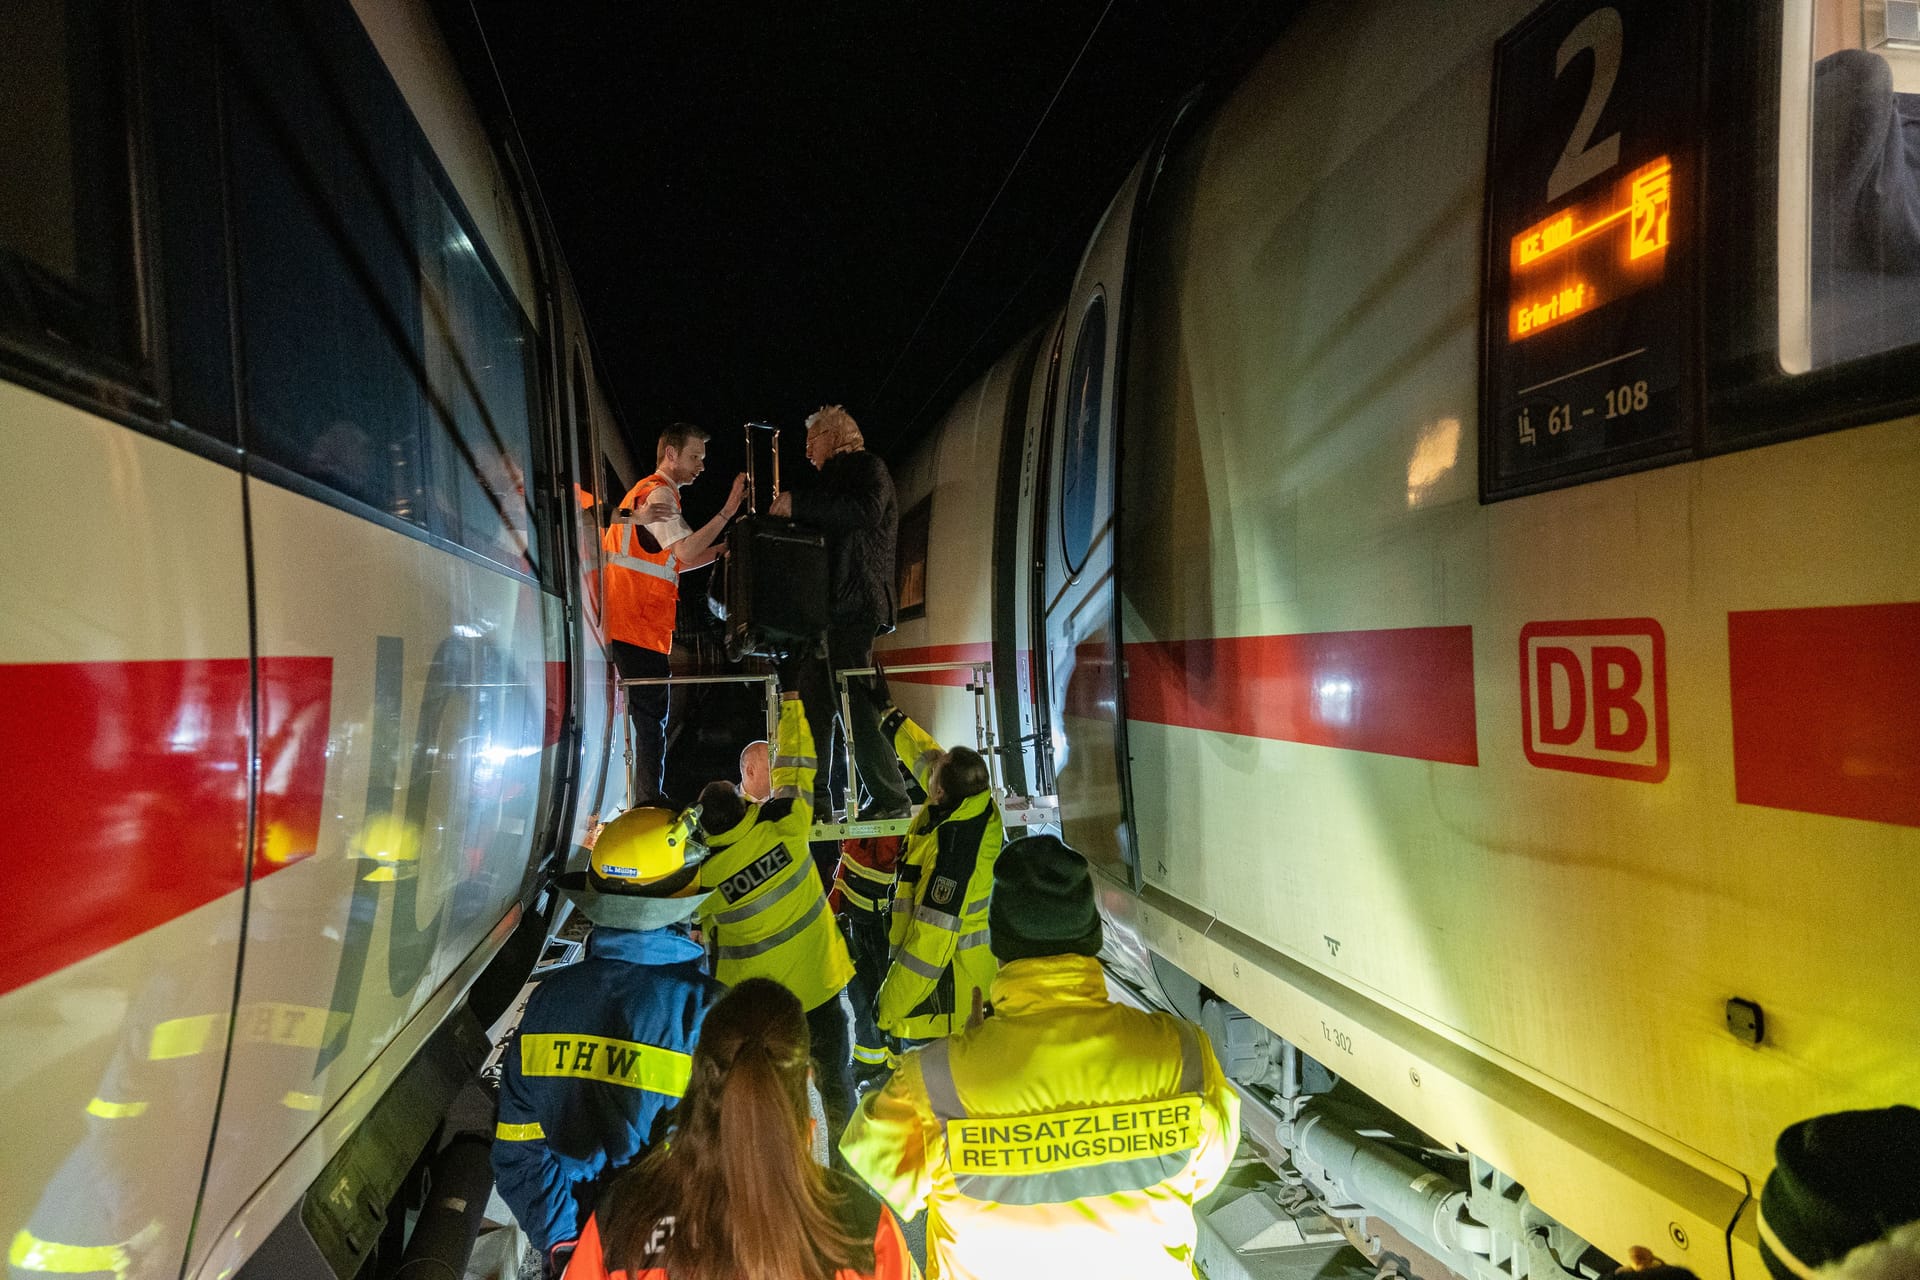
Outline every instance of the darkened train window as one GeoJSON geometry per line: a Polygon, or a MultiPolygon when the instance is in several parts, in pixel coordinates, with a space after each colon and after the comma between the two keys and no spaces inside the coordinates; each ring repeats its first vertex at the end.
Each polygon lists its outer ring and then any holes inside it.
{"type": "Polygon", "coordinates": [[[1723,229],[1707,262],[1711,322],[1704,329],[1709,399],[1704,444],[1707,451],[1737,449],[1844,427],[1894,419],[1920,409],[1920,138],[1920,32],[1914,29],[1916,6],[1892,0],[1778,0],[1728,6],[1713,41],[1715,181],[1707,188],[1710,224],[1723,229]]]}
{"type": "Polygon", "coordinates": [[[926,613],[927,591],[927,571],[930,531],[931,497],[922,500],[900,518],[898,533],[897,573],[897,615],[903,621],[924,617],[926,613]]]}
{"type": "Polygon", "coordinates": [[[1087,560],[1099,509],[1097,503],[1101,472],[1102,448],[1100,435],[1106,361],[1106,306],[1104,293],[1096,293],[1086,310],[1076,340],[1069,374],[1068,397],[1064,419],[1062,498],[1060,518],[1063,555],[1068,573],[1077,575],[1087,560]]]}
{"type": "Polygon", "coordinates": [[[415,180],[425,359],[434,432],[435,494],[443,495],[445,532],[467,547],[525,572],[533,573],[537,544],[528,496],[534,464],[532,434],[536,377],[531,361],[533,348],[515,303],[505,295],[431,177],[416,163],[415,180]]]}
{"type": "Polygon", "coordinates": [[[538,575],[541,539],[531,500],[543,476],[536,470],[537,372],[535,344],[515,300],[471,237],[399,94],[346,10],[332,27],[321,8],[267,6],[233,33],[244,46],[234,71],[232,164],[242,337],[250,448],[267,460],[524,573],[538,575]]]}
{"type": "Polygon", "coordinates": [[[1920,342],[1920,38],[1915,5],[1897,0],[1819,0],[1813,7],[1811,32],[1787,26],[1782,75],[1779,235],[1780,367],[1789,374],[1801,374],[1920,342]]]}
{"type": "Polygon", "coordinates": [[[597,456],[593,433],[591,392],[582,355],[577,350],[573,357],[571,379],[573,423],[575,446],[576,472],[574,479],[576,501],[580,508],[591,511],[601,502],[613,500],[612,495],[598,495],[595,491],[598,485],[595,463],[597,456]]]}
{"type": "Polygon", "coordinates": [[[131,364],[141,354],[132,237],[120,6],[100,0],[8,0],[0,6],[0,332],[7,340],[59,356],[100,355],[131,364]]]}
{"type": "Polygon", "coordinates": [[[249,447],[259,456],[401,520],[424,526],[430,523],[424,407],[416,355],[420,286],[402,220],[412,212],[392,198],[411,171],[404,136],[395,127],[371,128],[343,114],[352,87],[325,81],[279,6],[266,6],[244,32],[248,55],[236,68],[230,93],[232,202],[249,447]]]}

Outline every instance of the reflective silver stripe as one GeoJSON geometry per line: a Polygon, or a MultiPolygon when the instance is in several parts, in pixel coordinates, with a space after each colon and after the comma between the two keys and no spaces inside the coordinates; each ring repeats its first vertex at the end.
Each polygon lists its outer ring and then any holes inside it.
{"type": "Polygon", "coordinates": [[[1020,1206],[1058,1204],[1150,1188],[1179,1174],[1191,1157],[1191,1150],[1171,1152],[1062,1171],[1022,1175],[955,1175],[955,1190],[971,1199],[1020,1206]]]}
{"type": "Polygon", "coordinates": [[[1756,1227],[1761,1241],[1787,1270],[1801,1280],[1820,1280],[1816,1271],[1797,1257],[1780,1239],[1762,1211],[1756,1214],[1756,1227]]]}
{"type": "Polygon", "coordinates": [[[964,950],[969,948],[987,946],[989,939],[989,930],[976,930],[962,935],[958,942],[958,948],[964,950]]]}
{"type": "Polygon", "coordinates": [[[868,866],[848,858],[841,863],[843,870],[877,884],[884,885],[891,883],[894,877],[892,873],[868,866]]]}
{"type": "MultiPolygon", "coordinates": [[[[1022,1206],[1053,1204],[1147,1189],[1177,1175],[1188,1164],[1193,1148],[1069,1169],[1028,1174],[954,1174],[956,1191],[970,1199],[1022,1206]]],[[[971,1119],[958,1098],[948,1054],[950,1041],[940,1040],[919,1053],[922,1075],[930,1110],[944,1133],[951,1122],[971,1119]]],[[[1194,1096],[1196,1104],[1204,1066],[1196,1027],[1181,1020],[1177,1025],[1182,1061],[1180,1095],[1194,1096]]]]}
{"type": "Polygon", "coordinates": [[[770,771],[792,768],[817,769],[818,762],[816,757],[806,756],[776,756],[771,762],[770,771]]]}
{"type": "Polygon", "coordinates": [[[941,911],[935,908],[923,905],[915,909],[914,916],[916,920],[949,932],[957,932],[961,926],[959,918],[941,911]]]}
{"type": "Polygon", "coordinates": [[[623,555],[616,554],[608,557],[608,563],[613,566],[627,569],[666,581],[677,582],[677,575],[673,569],[653,562],[623,555]]]}
{"type": "Polygon", "coordinates": [[[960,1104],[952,1077],[948,1051],[948,1040],[937,1040],[919,1053],[923,1081],[932,1113],[942,1125],[951,1120],[967,1118],[967,1113],[960,1104]]]}
{"type": "Polygon", "coordinates": [[[624,519],[620,523],[620,550],[609,557],[609,563],[615,566],[625,568],[667,581],[677,582],[674,556],[669,554],[664,564],[631,555],[632,524],[624,519]]]}
{"type": "Polygon", "coordinates": [[[945,971],[946,965],[928,963],[903,949],[895,956],[895,962],[912,972],[931,980],[938,980],[945,971]]]}
{"type": "Polygon", "coordinates": [[[789,875],[786,881],[762,896],[750,900],[732,909],[714,914],[713,920],[717,924],[736,924],[750,919],[794,891],[809,878],[804,873],[806,864],[790,863],[789,867],[797,872],[789,875]]]}
{"type": "Polygon", "coordinates": [[[800,799],[801,791],[799,787],[791,785],[775,787],[768,799],[800,799]]]}
{"type": "Polygon", "coordinates": [[[1184,1094],[1197,1094],[1201,1092],[1203,1077],[1203,1060],[1198,1040],[1198,1028],[1193,1024],[1182,1019],[1177,1023],[1182,1063],[1182,1069],[1177,1092],[1184,1094]]]}
{"type": "Polygon", "coordinates": [[[969,916],[976,915],[989,907],[991,895],[990,890],[987,895],[966,904],[964,914],[969,916]]]}
{"type": "Polygon", "coordinates": [[[826,906],[825,897],[817,897],[806,913],[798,920],[764,939],[752,943],[735,946],[718,946],[716,953],[718,958],[723,960],[744,959],[764,954],[798,935],[822,914],[826,906]]]}

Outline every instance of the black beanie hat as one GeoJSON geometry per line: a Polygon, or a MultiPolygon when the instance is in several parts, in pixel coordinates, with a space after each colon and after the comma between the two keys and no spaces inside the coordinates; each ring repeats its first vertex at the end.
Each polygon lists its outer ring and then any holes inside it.
{"type": "Polygon", "coordinates": [[[1820,1116],[1789,1126],[1776,1143],[1776,1166],[1762,1190],[1759,1224],[1762,1257],[1777,1280],[1802,1280],[1861,1246],[1878,1241],[1900,1227],[1920,1222],[1920,1110],[1901,1104],[1883,1109],[1850,1111],[1820,1116]]]}
{"type": "Polygon", "coordinates": [[[1083,857],[1050,834],[1020,838],[1006,845],[997,858],[989,910],[989,948],[1002,963],[1024,958],[1068,954],[1097,956],[1103,940],[1090,871],[1083,857]]]}

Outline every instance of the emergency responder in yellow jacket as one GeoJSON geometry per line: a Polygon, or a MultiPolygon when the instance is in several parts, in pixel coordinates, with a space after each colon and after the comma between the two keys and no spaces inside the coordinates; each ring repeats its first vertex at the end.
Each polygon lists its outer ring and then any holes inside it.
{"type": "Polygon", "coordinates": [[[1036,1276],[1192,1277],[1197,1228],[1192,1207],[1224,1177],[1238,1140],[1238,1103],[1200,1029],[1168,1014],[1144,1012],[1109,1001],[1098,954],[1102,937],[1089,869],[1081,857],[1049,835],[1010,843],[998,862],[991,913],[992,946],[1002,965],[993,984],[991,1016],[957,1035],[907,1055],[887,1085],[867,1097],[840,1143],[844,1158],[907,1220],[927,1207],[928,1280],[981,1280],[1036,1276]]]}
{"type": "Polygon", "coordinates": [[[895,706],[886,706],[882,725],[900,758],[929,797],[911,822],[893,893],[889,932],[890,962],[875,999],[875,1019],[883,1033],[904,1040],[922,1040],[954,1034],[964,1027],[978,992],[984,999],[997,967],[987,944],[987,910],[995,863],[1003,838],[1002,820],[992,797],[990,773],[978,753],[963,747],[947,751],[895,706]]]}
{"type": "Polygon", "coordinates": [[[902,835],[883,835],[843,839],[828,902],[843,922],[856,975],[848,987],[854,1010],[853,1055],[856,1077],[870,1078],[888,1073],[891,1061],[886,1036],[880,1032],[873,1016],[875,998],[889,966],[892,891],[906,842],[902,835]]]}
{"type": "Polygon", "coordinates": [[[840,1134],[853,1107],[849,1013],[840,996],[854,972],[845,941],[827,904],[825,890],[809,850],[816,749],[797,691],[783,697],[771,764],[771,799],[761,803],[747,799],[731,781],[713,781],[700,794],[701,828],[711,854],[700,870],[700,888],[711,891],[700,907],[704,933],[715,948],[717,978],[730,987],[755,976],[775,980],[794,992],[807,1012],[816,1080],[832,1137],[840,1134]]]}

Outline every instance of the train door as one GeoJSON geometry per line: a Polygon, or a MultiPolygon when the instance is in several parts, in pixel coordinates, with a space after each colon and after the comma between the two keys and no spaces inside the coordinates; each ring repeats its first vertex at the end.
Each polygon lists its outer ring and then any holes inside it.
{"type": "Polygon", "coordinates": [[[1080,265],[1061,328],[1057,364],[1038,455],[1041,468],[1033,520],[1033,688],[1043,770],[1051,775],[1059,799],[1064,838],[1098,866],[1138,887],[1139,877],[1129,814],[1123,709],[1116,669],[1119,658],[1116,539],[1119,393],[1123,383],[1126,277],[1136,210],[1147,166],[1143,161],[1112,202],[1080,265]]]}
{"type": "Polygon", "coordinates": [[[1038,453],[1042,475],[1034,487],[1032,584],[1034,720],[1043,777],[1050,774],[1059,802],[1064,837],[1095,864],[1138,888],[1142,881],[1132,828],[1119,616],[1118,495],[1128,316],[1128,281],[1137,225],[1170,141],[1191,103],[1182,103],[1113,200],[1082,258],[1062,322],[1038,453]]]}
{"type": "Polygon", "coordinates": [[[1058,320],[1030,337],[1008,388],[1003,417],[994,521],[992,661],[994,665],[1003,786],[1015,796],[1044,796],[1054,794],[1044,734],[1038,731],[1039,715],[1031,662],[1033,529],[1031,520],[1039,471],[1037,463],[1043,432],[1028,426],[1044,422],[1057,374],[1060,341],[1058,320]]]}

